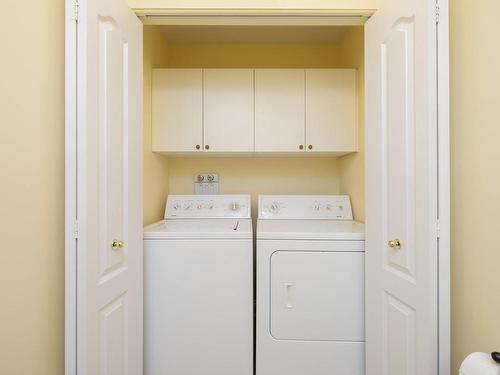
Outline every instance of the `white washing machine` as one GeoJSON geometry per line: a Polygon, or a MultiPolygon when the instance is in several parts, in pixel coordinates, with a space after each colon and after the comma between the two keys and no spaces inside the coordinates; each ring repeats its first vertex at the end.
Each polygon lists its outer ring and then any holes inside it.
{"type": "Polygon", "coordinates": [[[193,375],[197,374],[216,375],[253,375],[253,238],[249,196],[239,195],[191,195],[187,196],[169,195],[164,220],[144,229],[144,363],[145,375],[193,375]]]}
{"type": "Polygon", "coordinates": [[[365,375],[364,289],[364,224],[353,221],[349,196],[260,196],[257,231],[257,310],[256,375],[335,375],[365,375]]]}

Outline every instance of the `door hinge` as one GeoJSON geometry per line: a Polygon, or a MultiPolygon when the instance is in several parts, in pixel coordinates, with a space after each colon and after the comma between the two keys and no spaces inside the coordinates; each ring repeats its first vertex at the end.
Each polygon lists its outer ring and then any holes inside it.
{"type": "Polygon", "coordinates": [[[79,233],[78,221],[75,221],[74,223],[73,230],[74,238],[77,239],[78,239],[79,233]]]}
{"type": "Polygon", "coordinates": [[[435,18],[436,24],[438,24],[440,20],[440,7],[437,3],[436,5],[435,10],[435,18]]]}
{"type": "Polygon", "coordinates": [[[79,11],[79,5],[78,1],[74,1],[73,4],[73,19],[76,23],[78,21],[79,11]]]}

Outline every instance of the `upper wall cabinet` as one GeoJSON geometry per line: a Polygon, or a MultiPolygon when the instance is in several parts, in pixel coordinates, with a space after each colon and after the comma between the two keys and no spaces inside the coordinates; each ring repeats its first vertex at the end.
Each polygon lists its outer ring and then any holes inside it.
{"type": "Polygon", "coordinates": [[[152,144],[153,151],[170,153],[183,152],[202,152],[203,110],[203,98],[202,94],[203,76],[201,69],[154,69],[152,77],[152,131],[153,135],[152,144]]]}
{"type": "Polygon", "coordinates": [[[343,155],[357,150],[357,115],[356,70],[350,69],[154,69],[153,74],[153,150],[169,154],[189,154],[193,153],[216,154],[247,154],[252,152],[266,154],[306,154],[343,155]]]}
{"type": "Polygon", "coordinates": [[[300,152],[304,151],[305,133],[305,126],[304,122],[305,110],[304,69],[255,69],[255,152],[283,152],[287,153],[300,152]]]}
{"type": "Polygon", "coordinates": [[[340,153],[357,151],[357,104],[356,81],[356,70],[352,69],[306,69],[305,89],[306,127],[306,136],[307,150],[318,152],[329,152],[334,151],[340,153]]]}
{"type": "Polygon", "coordinates": [[[205,69],[203,75],[203,96],[204,150],[211,152],[254,152],[254,69],[205,69]]]}

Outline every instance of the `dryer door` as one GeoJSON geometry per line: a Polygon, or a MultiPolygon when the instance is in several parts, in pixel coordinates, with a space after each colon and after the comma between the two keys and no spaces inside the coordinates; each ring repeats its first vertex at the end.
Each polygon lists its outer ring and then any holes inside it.
{"type": "Polygon", "coordinates": [[[273,337],[279,340],[364,341],[364,253],[360,252],[281,251],[276,251],[271,258],[271,325],[270,330],[273,337]]]}

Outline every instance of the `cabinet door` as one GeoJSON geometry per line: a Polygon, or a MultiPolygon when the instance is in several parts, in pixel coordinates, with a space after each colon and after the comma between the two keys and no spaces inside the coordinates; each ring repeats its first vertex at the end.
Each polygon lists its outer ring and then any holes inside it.
{"type": "Polygon", "coordinates": [[[206,69],[203,73],[203,94],[204,150],[210,152],[253,152],[254,146],[254,69],[206,69]]]}
{"type": "Polygon", "coordinates": [[[304,69],[255,69],[255,152],[300,152],[304,149],[305,133],[305,108],[304,69]]]}
{"type": "Polygon", "coordinates": [[[318,152],[335,152],[340,153],[357,151],[357,104],[356,81],[356,70],[352,69],[306,69],[306,129],[307,151],[318,152]]]}
{"type": "Polygon", "coordinates": [[[153,151],[166,152],[202,152],[202,69],[154,69],[152,79],[152,138],[153,151]]]}

